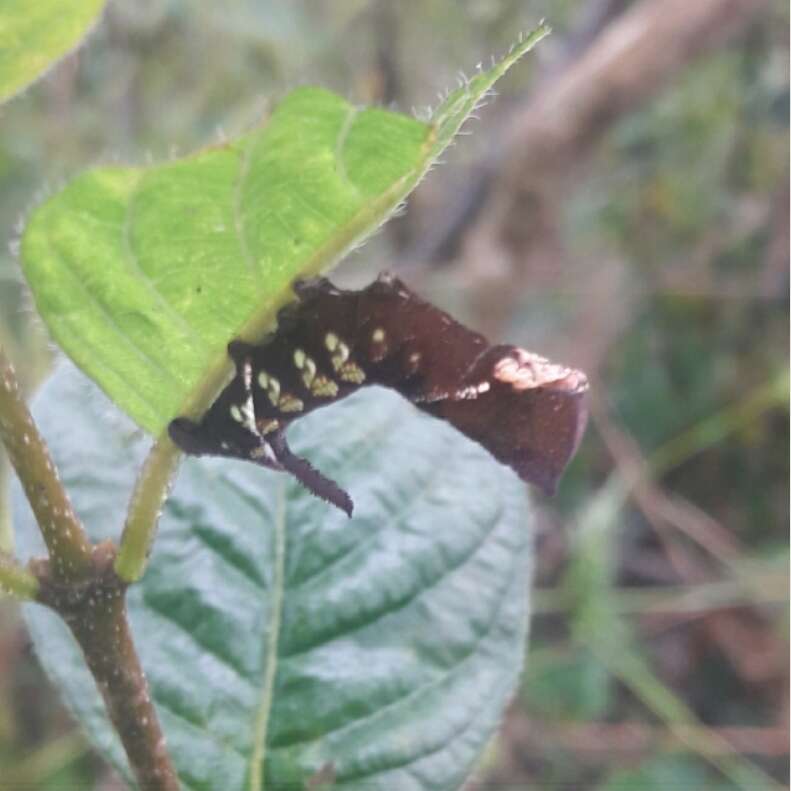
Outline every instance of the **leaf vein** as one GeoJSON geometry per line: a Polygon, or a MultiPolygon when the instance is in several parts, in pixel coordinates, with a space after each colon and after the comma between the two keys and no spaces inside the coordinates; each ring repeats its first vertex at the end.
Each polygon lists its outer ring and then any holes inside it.
{"type": "Polygon", "coordinates": [[[141,266],[140,259],[132,244],[132,215],[136,197],[140,191],[136,187],[129,199],[121,232],[122,247],[125,254],[124,259],[130,267],[134,275],[141,281],[144,286],[154,297],[165,313],[178,325],[183,329],[188,339],[199,346],[204,343],[195,330],[176,310],[172,304],[167,300],[162,292],[158,289],[149,275],[141,266]]]}
{"type": "MultiPolygon", "coordinates": [[[[402,610],[407,607],[418,597],[439,585],[447,575],[457,570],[466,564],[477,552],[496,527],[496,520],[494,520],[493,527],[482,535],[460,556],[446,566],[442,574],[437,576],[430,584],[423,586],[418,586],[405,597],[383,607],[364,614],[362,618],[354,621],[345,629],[339,632],[335,632],[330,639],[326,639],[322,636],[307,645],[303,644],[299,649],[291,653],[279,655],[281,659],[292,659],[305,654],[318,647],[335,641],[360,631],[375,622],[386,616],[402,610]]],[[[412,503],[418,499],[413,497],[412,503]]]]}
{"type": "Polygon", "coordinates": [[[258,280],[259,272],[248,243],[242,203],[244,190],[250,170],[253,149],[257,141],[256,136],[252,136],[244,147],[235,181],[233,199],[233,217],[235,230],[242,256],[253,279],[253,285],[258,280]]]}
{"type": "MultiPolygon", "coordinates": [[[[226,740],[219,737],[211,730],[205,722],[197,722],[180,712],[170,703],[165,698],[159,697],[155,697],[155,702],[158,709],[167,712],[168,716],[178,720],[187,729],[192,729],[208,737],[221,748],[226,750],[243,761],[247,761],[247,756],[242,750],[226,740]]],[[[180,775],[179,779],[183,783],[183,779],[180,775]]]]}
{"type": "Polygon", "coordinates": [[[264,674],[259,703],[254,723],[254,734],[253,747],[250,759],[249,784],[250,791],[264,791],[264,767],[268,734],[268,729],[274,694],[275,678],[277,670],[284,590],[286,542],[286,505],[285,482],[281,481],[278,494],[278,509],[274,534],[275,544],[273,577],[269,624],[267,630],[264,667],[264,674]]]}
{"type": "MultiPolygon", "coordinates": [[[[336,728],[314,735],[307,739],[292,740],[278,744],[275,749],[292,748],[302,744],[314,742],[359,726],[361,723],[379,718],[389,711],[405,704],[413,699],[418,698],[444,683],[458,673],[479,653],[479,649],[498,624],[504,603],[507,598],[505,594],[511,584],[515,563],[511,563],[511,573],[505,575],[506,583],[500,590],[495,611],[487,626],[476,638],[465,655],[438,676],[388,703],[375,711],[353,719],[336,728]]],[[[450,573],[471,562],[486,540],[496,528],[493,528],[475,548],[473,552],[458,566],[451,569],[440,578],[439,582],[450,573]]]]}
{"type": "Polygon", "coordinates": [[[354,192],[358,197],[360,194],[360,188],[349,178],[345,163],[345,148],[349,133],[356,117],[360,111],[359,107],[350,106],[347,113],[338,135],[335,150],[335,157],[337,165],[337,170],[340,177],[354,192]]]}
{"type": "Polygon", "coordinates": [[[148,610],[162,618],[170,624],[178,628],[183,634],[187,635],[191,642],[199,649],[198,654],[204,652],[216,658],[220,663],[240,678],[244,680],[248,676],[244,668],[235,664],[231,658],[220,654],[211,646],[207,645],[200,640],[189,628],[185,626],[177,619],[165,608],[160,605],[156,598],[149,596],[145,598],[145,604],[148,610]]]}
{"type": "Polygon", "coordinates": [[[249,558],[242,556],[230,547],[224,547],[215,540],[216,535],[208,528],[198,525],[194,528],[193,533],[206,548],[222,560],[255,588],[257,593],[266,589],[265,582],[251,563],[244,562],[249,558]]]}
{"type": "MultiPolygon", "coordinates": [[[[107,323],[121,339],[139,358],[152,365],[163,373],[171,380],[178,383],[176,377],[154,357],[131,339],[123,330],[113,315],[102,302],[82,281],[68,256],[60,254],[60,260],[64,263],[64,268],[71,276],[77,287],[99,311],[105,319],[107,323]]],[[[118,374],[121,378],[126,379],[122,372],[118,374]]],[[[147,403],[151,403],[148,399],[143,398],[147,403]]]]}

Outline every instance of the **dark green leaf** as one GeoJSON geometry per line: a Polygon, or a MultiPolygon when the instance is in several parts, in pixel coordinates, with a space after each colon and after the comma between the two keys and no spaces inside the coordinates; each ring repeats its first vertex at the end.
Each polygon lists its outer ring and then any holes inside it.
{"type": "MultiPolygon", "coordinates": [[[[139,649],[176,765],[186,789],[257,789],[252,772],[262,770],[269,788],[304,780],[331,761],[340,787],[392,790],[457,789],[495,728],[520,671],[525,636],[530,546],[525,487],[516,476],[443,422],[426,417],[391,392],[372,388],[302,419],[289,433],[295,448],[354,492],[357,516],[351,520],[310,495],[287,476],[237,462],[188,459],[166,508],[151,565],[142,582],[129,590],[130,614],[139,649]]],[[[51,445],[64,481],[94,538],[113,536],[144,449],[143,435],[118,416],[96,389],[70,366],[61,370],[40,393],[34,412],[51,445]]],[[[120,768],[124,762],[95,689],[63,626],[48,612],[32,604],[26,614],[41,661],[98,747],[120,768]]],[[[32,519],[17,490],[16,522],[24,551],[34,551],[32,519]]]]}

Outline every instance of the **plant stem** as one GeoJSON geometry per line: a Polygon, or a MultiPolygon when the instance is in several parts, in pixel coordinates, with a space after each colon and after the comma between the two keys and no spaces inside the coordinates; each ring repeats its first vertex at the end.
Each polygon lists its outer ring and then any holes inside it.
{"type": "MultiPolygon", "coordinates": [[[[140,472],[130,500],[115,569],[119,577],[129,583],[136,581],[143,575],[155,536],[162,507],[172,485],[181,453],[164,430],[155,442],[140,472]]],[[[196,418],[206,410],[228,379],[232,366],[228,355],[223,352],[211,365],[202,380],[179,411],[184,416],[196,418]]]]}
{"type": "Polygon", "coordinates": [[[35,598],[39,590],[38,581],[34,575],[20,565],[11,557],[0,550],[0,592],[20,600],[31,600],[35,598]]]}
{"type": "MultiPolygon", "coordinates": [[[[179,791],[178,778],[170,760],[155,709],[151,701],[146,680],[133,644],[125,603],[127,582],[114,572],[115,548],[110,542],[93,547],[74,512],[45,445],[20,394],[14,369],[0,348],[0,436],[25,491],[49,551],[49,559],[31,561],[31,572],[21,567],[5,553],[0,553],[0,588],[19,598],[33,599],[54,609],[66,622],[77,641],[106,704],[109,716],[119,735],[141,791],[179,791]]],[[[130,510],[141,527],[130,532],[129,547],[141,573],[149,550],[159,511],[179,455],[171,443],[158,442],[145,465],[130,510]]]]}
{"type": "Polygon", "coordinates": [[[8,492],[10,480],[10,465],[1,443],[0,445],[0,552],[13,553],[14,549],[14,541],[11,520],[8,492]]]}
{"type": "Polygon", "coordinates": [[[167,752],[165,740],[133,642],[126,612],[125,595],[127,585],[114,573],[115,547],[109,542],[95,546],[92,555],[92,576],[81,584],[61,584],[50,572],[50,564],[40,561],[35,567],[41,587],[37,601],[52,608],[62,616],[81,648],[88,666],[104,699],[111,720],[122,741],[130,765],[141,791],[179,791],[178,777],[167,752]]]}
{"type": "Polygon", "coordinates": [[[785,368],[776,373],[774,377],[754,389],[743,399],[726,407],[660,446],[652,455],[650,462],[650,471],[653,476],[658,477],[690,457],[723,440],[727,436],[743,426],[748,425],[770,408],[787,408],[789,396],[789,370],[785,368]]]}
{"type": "Polygon", "coordinates": [[[134,582],[142,576],[156,533],[160,513],[173,481],[180,456],[180,451],[170,440],[167,434],[163,434],[154,444],[142,468],[131,497],[127,517],[115,566],[115,570],[119,577],[127,583],[134,582]]]}
{"type": "MultiPolygon", "coordinates": [[[[114,572],[115,549],[110,542],[94,547],[77,518],[56,472],[49,453],[20,394],[14,369],[0,348],[0,437],[22,484],[49,551],[49,560],[32,560],[30,573],[5,554],[0,554],[0,587],[21,598],[34,599],[54,609],[65,621],[82,649],[88,666],[105,701],[111,721],[118,732],[141,791],[179,791],[178,779],[166,749],[165,742],[132,639],[125,605],[126,582],[114,572]]],[[[157,515],[178,453],[158,443],[141,476],[143,495],[159,489],[160,495],[149,523],[152,527],[143,534],[142,565],[150,547],[157,515]]],[[[151,496],[143,498],[142,505],[151,506],[151,496]]],[[[142,508],[144,518],[151,508],[142,508]]]]}
{"type": "Polygon", "coordinates": [[[75,515],[67,494],[60,481],[47,448],[20,394],[18,382],[12,365],[0,347],[0,439],[4,443],[10,460],[22,484],[48,549],[54,574],[60,581],[82,579],[91,569],[91,544],[82,526],[75,515]]]}

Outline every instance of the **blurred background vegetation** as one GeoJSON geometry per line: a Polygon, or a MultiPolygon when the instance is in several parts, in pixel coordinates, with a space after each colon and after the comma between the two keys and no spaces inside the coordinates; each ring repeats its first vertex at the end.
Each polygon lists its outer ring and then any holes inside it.
{"type": "MultiPolygon", "coordinates": [[[[0,334],[30,394],[45,375],[55,354],[31,309],[14,257],[13,241],[27,208],[87,166],[108,161],[143,163],[182,154],[257,124],[276,100],[297,85],[316,82],[356,101],[421,111],[466,70],[509,47],[518,33],[546,16],[556,33],[504,80],[500,90],[398,217],[336,272],[339,279],[359,284],[388,267],[472,326],[585,369],[593,380],[592,421],[583,446],[555,500],[537,500],[537,586],[529,659],[520,689],[472,784],[472,788],[719,789],[788,786],[788,554],[789,492],[788,353],[789,305],[788,4],[763,0],[425,0],[229,1],[221,4],[168,0],[114,1],[84,47],[4,109],[0,123],[0,239],[12,242],[0,250],[0,334]]],[[[121,789],[121,783],[86,744],[39,669],[16,607],[0,601],[0,789],[121,789]]],[[[7,504],[0,494],[0,543],[8,543],[7,504]]]]}

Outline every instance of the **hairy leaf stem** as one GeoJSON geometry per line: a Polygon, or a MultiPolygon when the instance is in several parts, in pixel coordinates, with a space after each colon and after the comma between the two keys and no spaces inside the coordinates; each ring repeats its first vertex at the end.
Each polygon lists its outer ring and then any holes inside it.
{"type": "Polygon", "coordinates": [[[133,643],[126,607],[125,595],[127,586],[114,572],[115,548],[110,541],[94,547],[92,554],[92,575],[82,583],[61,584],[51,573],[51,565],[45,561],[33,564],[41,587],[37,601],[52,608],[61,615],[81,648],[87,664],[104,699],[109,716],[122,742],[131,768],[141,791],[179,791],[178,778],[167,751],[165,740],[150,695],[147,682],[133,643]]]}
{"type": "Polygon", "coordinates": [[[38,582],[34,575],[20,565],[11,557],[0,550],[0,593],[22,600],[30,600],[35,598],[39,589],[38,582]]]}
{"type": "Polygon", "coordinates": [[[59,478],[46,445],[38,430],[22,397],[13,367],[0,347],[0,438],[5,446],[10,461],[18,476],[37,521],[48,550],[54,575],[61,581],[82,579],[91,571],[91,545],[87,535],[74,512],[67,494],[59,478]]]}
{"type": "Polygon", "coordinates": [[[155,536],[162,507],[172,485],[181,454],[165,433],[154,444],[142,467],[130,500],[126,521],[117,558],[115,562],[115,570],[119,577],[127,583],[135,582],[143,575],[155,536]]]}

